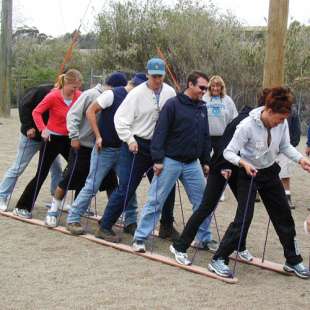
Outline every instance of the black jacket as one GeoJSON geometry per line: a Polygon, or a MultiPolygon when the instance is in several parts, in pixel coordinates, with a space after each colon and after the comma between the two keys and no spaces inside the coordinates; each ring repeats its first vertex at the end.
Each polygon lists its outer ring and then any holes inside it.
{"type": "Polygon", "coordinates": [[[199,158],[202,165],[209,164],[211,147],[210,146],[209,128],[208,124],[207,109],[203,101],[194,101],[184,94],[178,94],[177,96],[168,100],[161,111],[155,129],[151,144],[151,154],[152,158],[155,163],[161,163],[165,156],[185,163],[189,163],[199,158]]]}
{"type": "Polygon", "coordinates": [[[300,120],[298,115],[295,109],[293,109],[291,114],[288,118],[287,120],[288,122],[290,138],[290,143],[295,147],[299,144],[300,140],[301,133],[300,124],[300,120]]]}
{"type": "MultiPolygon", "coordinates": [[[[50,91],[54,86],[51,84],[43,84],[36,87],[31,88],[26,91],[24,95],[21,99],[18,105],[20,121],[21,121],[21,131],[26,137],[28,129],[35,128],[36,130],[36,135],[34,140],[41,141],[41,135],[37,129],[32,117],[32,112],[34,109],[43,99],[50,91]]],[[[47,122],[48,116],[48,112],[43,114],[43,118],[45,122],[47,122]]]]}
{"type": "Polygon", "coordinates": [[[235,166],[226,160],[223,156],[223,152],[231,140],[235,132],[237,125],[244,119],[249,116],[249,114],[252,109],[251,107],[247,106],[246,106],[242,108],[237,117],[232,120],[227,126],[219,142],[218,147],[219,145],[219,150],[216,156],[212,156],[211,161],[210,170],[211,168],[211,173],[216,173],[223,169],[231,169],[235,166]]]}

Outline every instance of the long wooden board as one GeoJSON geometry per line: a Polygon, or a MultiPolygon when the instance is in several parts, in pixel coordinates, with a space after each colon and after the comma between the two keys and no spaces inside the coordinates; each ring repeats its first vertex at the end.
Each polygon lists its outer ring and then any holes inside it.
{"type": "MultiPolygon", "coordinates": [[[[253,257],[253,260],[249,262],[241,259],[237,258],[238,263],[243,263],[254,266],[271,271],[272,271],[286,275],[292,276],[294,274],[284,271],[283,266],[282,264],[281,264],[266,260],[263,262],[261,258],[257,257],[253,257]]],[[[86,218],[87,218],[91,220],[98,221],[101,217],[99,216],[94,215],[90,216],[82,216],[86,218]]],[[[230,257],[231,260],[236,260],[236,255],[233,253],[230,257]]],[[[155,229],[154,234],[157,238],[158,236],[158,231],[156,230],[155,229]]],[[[122,228],[122,226],[119,222],[115,226],[122,228]]],[[[64,210],[61,212],[68,213],[66,212],[68,211],[64,210]]]]}
{"type": "MultiPolygon", "coordinates": [[[[172,266],[177,267],[181,269],[205,276],[210,278],[222,281],[226,283],[233,284],[237,283],[238,281],[237,277],[231,278],[227,278],[221,277],[216,274],[211,272],[203,267],[193,265],[189,266],[180,265],[173,259],[157,254],[148,252],[144,253],[137,253],[132,250],[131,246],[119,243],[113,243],[97,238],[90,234],[79,235],[78,238],[88,239],[87,240],[122,251],[132,254],[141,256],[148,259],[172,266]]],[[[16,216],[11,212],[4,212],[0,211],[1,215],[17,220],[42,227],[69,235],[71,234],[65,227],[59,226],[54,228],[50,228],[45,225],[43,221],[36,219],[26,219],[16,216]]]]}

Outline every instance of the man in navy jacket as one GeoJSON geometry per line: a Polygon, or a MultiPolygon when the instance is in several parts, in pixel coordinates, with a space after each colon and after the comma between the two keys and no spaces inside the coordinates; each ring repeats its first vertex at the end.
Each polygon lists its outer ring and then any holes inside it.
{"type": "MultiPolygon", "coordinates": [[[[204,102],[201,99],[207,89],[208,83],[208,78],[203,72],[195,71],[188,76],[187,83],[187,90],[168,100],[160,113],[151,144],[151,153],[154,164],[153,168],[155,175],[152,181],[147,202],[143,209],[140,221],[134,236],[133,249],[138,252],[145,252],[145,241],[151,233],[159,218],[164,203],[169,193],[178,179],[180,179],[184,186],[194,210],[198,207],[202,199],[205,186],[204,172],[207,175],[209,171],[210,151],[211,151],[207,113],[207,109],[204,102]]],[[[196,236],[196,240],[200,242],[208,242],[210,237],[208,230],[211,218],[207,218],[200,227],[196,236]]]]}

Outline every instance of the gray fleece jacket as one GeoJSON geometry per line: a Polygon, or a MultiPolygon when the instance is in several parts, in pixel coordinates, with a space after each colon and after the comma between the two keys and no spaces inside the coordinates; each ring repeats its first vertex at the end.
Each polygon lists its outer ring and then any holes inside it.
{"type": "Polygon", "coordinates": [[[288,124],[286,120],[270,130],[271,136],[271,142],[268,147],[267,141],[268,133],[266,128],[261,120],[261,114],[264,107],[260,107],[252,110],[247,118],[246,118],[238,125],[233,137],[223,154],[225,159],[238,167],[241,158],[252,164],[256,169],[263,169],[269,167],[274,164],[278,154],[282,153],[294,162],[298,162],[303,157],[290,143],[288,124]]]}
{"type": "Polygon", "coordinates": [[[86,117],[86,111],[90,104],[95,101],[104,90],[103,86],[101,84],[97,84],[96,86],[90,89],[83,92],[80,96],[76,102],[69,111],[67,115],[67,128],[69,132],[69,139],[79,139],[81,146],[92,148],[94,146],[95,138],[92,130],[90,126],[86,117]]]}

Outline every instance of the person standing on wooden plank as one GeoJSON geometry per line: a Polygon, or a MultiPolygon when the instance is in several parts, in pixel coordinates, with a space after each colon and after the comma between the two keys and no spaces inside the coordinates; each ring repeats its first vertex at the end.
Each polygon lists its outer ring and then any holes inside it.
{"type": "MultiPolygon", "coordinates": [[[[68,161],[70,146],[70,140],[68,136],[68,131],[66,125],[66,116],[70,108],[77,100],[81,93],[79,89],[82,84],[82,75],[78,70],[70,69],[66,73],[59,76],[55,89],[46,96],[32,112],[33,119],[45,142],[41,146],[38,165],[35,177],[29,182],[17,203],[13,212],[16,215],[25,218],[32,218],[31,212],[35,201],[44,182],[47,176],[52,163],[60,153],[68,161]],[[42,116],[46,111],[50,114],[46,125],[42,116]]],[[[51,217],[57,217],[57,211],[50,214],[51,217]]]]}
{"type": "MultiPolygon", "coordinates": [[[[0,184],[0,211],[7,211],[8,207],[8,202],[9,196],[11,196],[18,178],[25,170],[33,157],[40,149],[42,141],[41,136],[32,118],[32,112],[34,109],[53,88],[54,84],[42,84],[27,90],[21,99],[18,105],[19,116],[21,123],[19,144],[15,161],[7,171],[3,179],[0,184]]],[[[51,195],[53,195],[58,183],[61,178],[62,172],[61,164],[58,157],[56,158],[52,165],[50,170],[51,176],[51,184],[50,189],[51,195]]],[[[48,117],[47,114],[43,116],[47,121],[48,117]]]]}
{"type": "Polygon", "coordinates": [[[293,100],[293,95],[289,88],[276,87],[271,89],[266,97],[264,106],[254,109],[247,118],[240,123],[232,139],[224,152],[225,159],[235,165],[240,167],[238,179],[238,207],[234,221],[230,224],[208,268],[219,275],[225,277],[231,277],[232,273],[228,265],[229,256],[238,246],[242,237],[247,234],[253,216],[256,191],[258,191],[266,208],[283,248],[286,261],[283,268],[288,272],[293,272],[300,278],[310,278],[310,271],[302,262],[302,258],[297,246],[295,225],[282,183],[279,177],[280,168],[276,162],[277,155],[282,153],[295,162],[300,164],[305,171],[310,172],[310,161],[301,155],[290,143],[288,124],[286,120],[291,113],[293,100]]]}
{"type": "MultiPolygon", "coordinates": [[[[154,133],[151,144],[151,153],[154,163],[153,167],[155,175],[153,179],[149,190],[148,199],[143,209],[139,223],[133,239],[133,250],[137,252],[145,252],[146,248],[145,244],[159,219],[164,203],[179,178],[184,186],[189,199],[192,205],[193,210],[197,209],[201,202],[206,183],[204,174],[207,175],[209,171],[210,155],[211,148],[209,132],[208,117],[208,112],[204,102],[202,100],[202,96],[206,92],[208,84],[208,78],[203,72],[197,71],[193,71],[188,75],[187,82],[187,87],[184,93],[180,93],[175,97],[169,99],[161,111],[159,117],[154,133]]],[[[197,242],[206,243],[210,241],[209,224],[210,226],[210,218],[207,218],[199,228],[196,237],[197,242]]]]}

